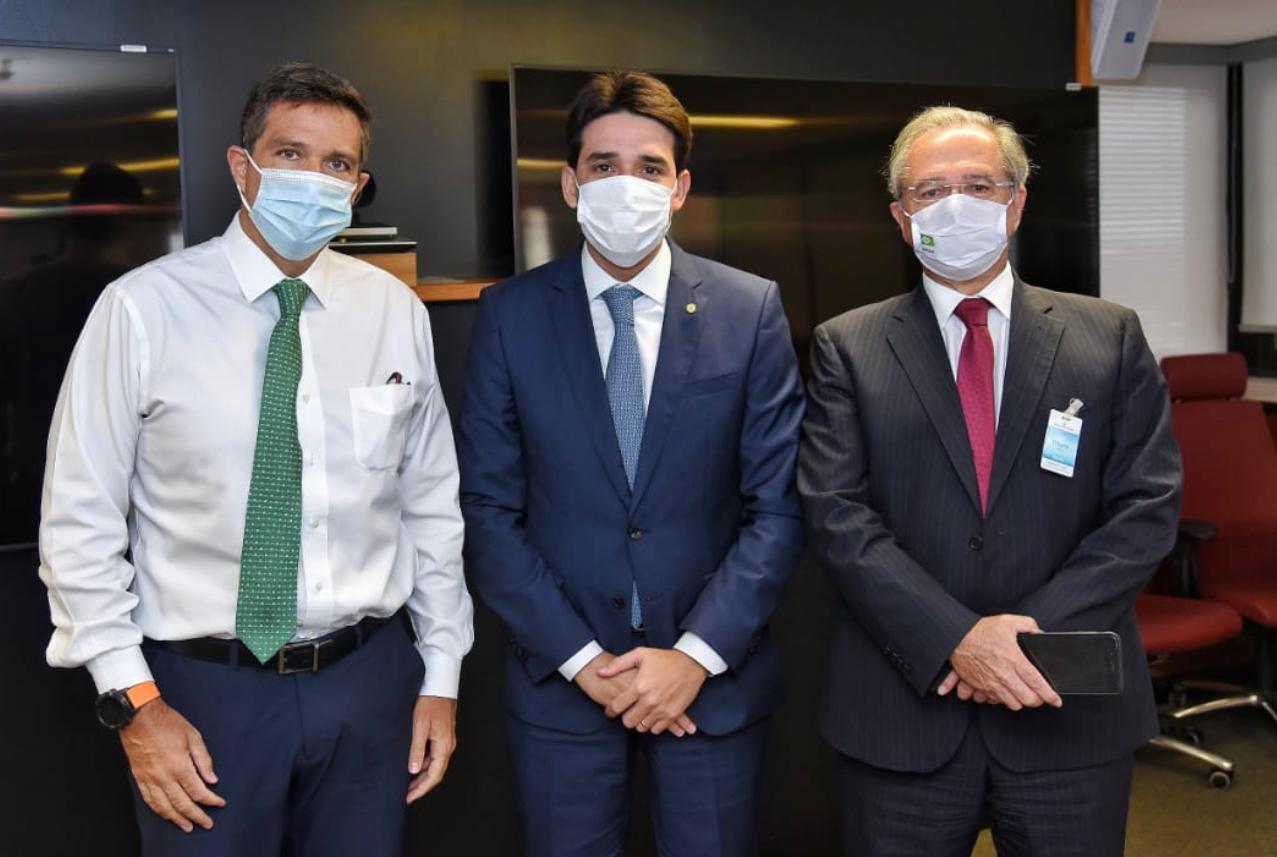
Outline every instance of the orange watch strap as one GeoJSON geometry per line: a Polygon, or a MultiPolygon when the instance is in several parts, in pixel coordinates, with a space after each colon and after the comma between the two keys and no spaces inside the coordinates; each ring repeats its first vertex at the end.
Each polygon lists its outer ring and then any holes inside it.
{"type": "Polygon", "coordinates": [[[159,697],[160,693],[156,684],[154,681],[147,681],[131,687],[125,692],[134,710],[138,709],[147,703],[159,697]]]}

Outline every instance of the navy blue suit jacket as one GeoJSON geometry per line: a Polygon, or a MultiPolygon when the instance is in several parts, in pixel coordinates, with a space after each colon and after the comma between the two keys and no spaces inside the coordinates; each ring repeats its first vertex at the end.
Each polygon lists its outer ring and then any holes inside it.
{"type": "Polygon", "coordinates": [[[461,503],[467,526],[466,557],[472,584],[509,630],[507,705],[516,717],[537,725],[584,734],[605,723],[603,710],[556,669],[593,639],[615,655],[631,649],[630,592],[637,580],[649,646],[672,647],[684,630],[697,634],[730,665],[726,673],[708,680],[688,713],[706,734],[729,734],[768,713],[779,699],[779,660],[765,628],[797,560],[803,539],[794,468],[805,399],[776,284],[684,252],[674,245],[661,342],[633,491],[627,483],[612,420],[578,253],[555,261],[485,290],[479,301],[460,422],[461,503]]]}

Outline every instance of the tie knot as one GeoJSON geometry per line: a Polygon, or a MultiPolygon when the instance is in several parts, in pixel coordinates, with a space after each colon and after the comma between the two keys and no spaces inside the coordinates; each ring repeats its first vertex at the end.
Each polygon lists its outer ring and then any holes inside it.
{"type": "Polygon", "coordinates": [[[607,307],[615,324],[634,325],[634,302],[642,293],[636,288],[629,285],[617,285],[604,291],[601,296],[607,307]]]}
{"type": "Polygon", "coordinates": [[[975,327],[986,327],[988,322],[988,312],[990,305],[986,299],[980,298],[969,298],[961,301],[954,311],[968,328],[975,327]]]}
{"type": "Polygon", "coordinates": [[[300,314],[301,308],[310,290],[306,283],[299,279],[287,278],[276,284],[273,289],[277,296],[281,310],[281,317],[288,317],[297,318],[300,314]]]}

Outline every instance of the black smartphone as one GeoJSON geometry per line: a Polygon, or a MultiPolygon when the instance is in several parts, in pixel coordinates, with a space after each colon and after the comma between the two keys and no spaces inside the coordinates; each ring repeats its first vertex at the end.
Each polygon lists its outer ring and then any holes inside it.
{"type": "Polygon", "coordinates": [[[1060,695],[1116,695],[1121,693],[1123,686],[1121,640],[1118,634],[1110,631],[1098,632],[1055,632],[1021,633],[1017,637],[1021,648],[1029,660],[1060,695]]]}

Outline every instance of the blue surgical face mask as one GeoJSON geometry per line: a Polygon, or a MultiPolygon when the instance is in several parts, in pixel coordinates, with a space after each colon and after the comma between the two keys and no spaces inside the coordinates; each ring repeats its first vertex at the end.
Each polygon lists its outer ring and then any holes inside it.
{"type": "Polygon", "coordinates": [[[251,207],[240,188],[241,201],[266,242],[285,259],[301,261],[315,254],[351,222],[352,197],[357,185],[316,172],[290,169],[260,168],[246,152],[249,162],[261,177],[255,200],[251,207]]]}

